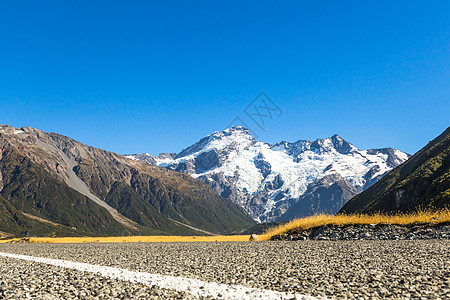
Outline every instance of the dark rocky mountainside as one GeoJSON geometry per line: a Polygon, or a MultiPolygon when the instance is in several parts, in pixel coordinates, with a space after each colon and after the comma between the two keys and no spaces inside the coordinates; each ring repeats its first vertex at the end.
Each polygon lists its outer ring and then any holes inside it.
{"type": "Polygon", "coordinates": [[[450,127],[440,135],[429,143],[406,162],[396,168],[387,174],[380,180],[369,188],[346,203],[344,207],[340,210],[340,213],[370,213],[381,212],[385,213],[404,212],[410,212],[422,209],[432,209],[450,207],[450,127]]]}
{"type": "Polygon", "coordinates": [[[17,129],[10,126],[0,126],[0,231],[21,235],[26,231],[38,235],[118,235],[141,234],[200,234],[195,228],[214,233],[225,233],[238,232],[252,226],[254,222],[242,209],[217,195],[208,185],[189,176],[123,157],[114,153],[90,147],[64,136],[54,133],[48,133],[29,127],[17,129]]]}
{"type": "Polygon", "coordinates": [[[358,190],[350,183],[338,174],[333,174],[324,177],[310,184],[304,194],[300,198],[286,213],[281,216],[280,220],[291,220],[296,218],[309,216],[311,215],[323,213],[333,214],[338,211],[346,202],[349,199],[354,195],[358,193],[358,190]]]}

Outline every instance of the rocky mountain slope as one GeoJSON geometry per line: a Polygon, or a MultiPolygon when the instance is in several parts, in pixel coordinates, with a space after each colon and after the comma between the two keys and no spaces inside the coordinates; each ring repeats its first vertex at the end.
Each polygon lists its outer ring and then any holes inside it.
{"type": "Polygon", "coordinates": [[[209,186],[189,176],[123,157],[114,153],[90,147],[64,136],[54,133],[48,133],[29,127],[17,129],[7,125],[0,125],[0,231],[21,234],[27,230],[32,234],[43,235],[53,234],[62,235],[100,235],[145,234],[200,234],[200,232],[225,233],[239,231],[253,225],[253,220],[238,207],[217,195],[209,186]]]}
{"type": "Polygon", "coordinates": [[[144,161],[151,165],[155,165],[190,175],[208,184],[223,197],[244,208],[255,220],[263,222],[284,220],[313,214],[319,212],[336,213],[346,201],[378,180],[387,172],[407,160],[409,156],[405,153],[391,148],[360,150],[337,135],[324,139],[318,139],[314,141],[301,140],[291,143],[284,141],[273,145],[255,140],[247,129],[240,127],[234,127],[220,132],[215,132],[177,154],[169,153],[161,153],[158,157],[147,154],[126,155],[128,158],[144,161]]]}
{"type": "Polygon", "coordinates": [[[340,212],[345,213],[367,213],[382,212],[386,213],[401,212],[411,212],[420,209],[430,209],[450,207],[450,127],[428,144],[413,156],[405,163],[391,171],[378,182],[368,189],[347,202],[340,212]]]}

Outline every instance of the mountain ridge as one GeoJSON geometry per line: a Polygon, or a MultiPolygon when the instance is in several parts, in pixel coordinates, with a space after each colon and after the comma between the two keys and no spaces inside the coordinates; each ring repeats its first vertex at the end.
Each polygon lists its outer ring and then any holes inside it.
{"type": "MultiPolygon", "coordinates": [[[[156,167],[143,162],[128,159],[118,154],[88,146],[57,133],[47,133],[30,127],[14,128],[8,125],[0,125],[0,196],[9,203],[3,209],[11,211],[10,205],[14,206],[13,213],[22,212],[52,222],[78,228],[74,231],[67,230],[65,234],[74,235],[173,234],[199,234],[179,222],[205,231],[217,233],[226,233],[241,230],[253,225],[253,221],[238,207],[218,196],[208,185],[187,175],[156,167]],[[76,220],[83,220],[78,226],[72,226],[76,220]],[[91,213],[90,219],[85,218],[91,213]]],[[[39,234],[48,234],[49,229],[41,228],[39,234]]]]}
{"type": "MultiPolygon", "coordinates": [[[[144,161],[149,164],[188,174],[209,184],[213,189],[224,197],[241,206],[257,221],[280,221],[289,209],[296,203],[307,190],[309,185],[324,177],[336,174],[340,175],[340,188],[350,184],[352,188],[335,192],[341,195],[341,199],[335,198],[342,205],[352,196],[374,183],[388,171],[408,159],[409,154],[390,148],[360,150],[337,134],[327,138],[320,138],[313,141],[301,140],[294,142],[283,141],[273,144],[257,141],[246,128],[237,126],[212,133],[176,154],[155,156],[149,154],[125,155],[129,158],[144,161]]],[[[331,207],[321,207],[307,210],[306,215],[320,211],[330,211],[337,212],[336,205],[330,203],[331,207]]],[[[289,213],[294,217],[305,216],[305,212],[295,214],[289,213]]]]}

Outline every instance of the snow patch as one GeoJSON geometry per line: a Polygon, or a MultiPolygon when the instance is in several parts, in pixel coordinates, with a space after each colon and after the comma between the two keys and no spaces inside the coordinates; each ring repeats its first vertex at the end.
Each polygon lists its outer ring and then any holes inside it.
{"type": "Polygon", "coordinates": [[[408,154],[398,150],[394,150],[395,155],[400,159],[400,160],[405,161],[409,159],[409,155],[408,154]]]}
{"type": "Polygon", "coordinates": [[[133,155],[125,155],[126,158],[137,161],[138,160],[140,159],[137,158],[133,155]]]}

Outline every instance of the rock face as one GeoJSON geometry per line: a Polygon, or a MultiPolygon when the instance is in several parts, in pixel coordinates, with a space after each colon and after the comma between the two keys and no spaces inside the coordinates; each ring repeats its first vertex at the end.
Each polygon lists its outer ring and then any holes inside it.
{"type": "Polygon", "coordinates": [[[311,141],[302,140],[292,143],[284,141],[274,145],[257,141],[253,138],[248,130],[242,127],[235,127],[219,132],[215,132],[175,155],[162,155],[158,157],[148,154],[126,155],[130,159],[140,160],[172,170],[188,174],[208,184],[223,197],[244,208],[255,220],[263,222],[285,220],[314,214],[320,212],[336,213],[346,201],[378,180],[387,172],[408,159],[409,155],[400,151],[389,148],[365,150],[360,150],[337,135],[328,138],[311,141]]]}
{"type": "Polygon", "coordinates": [[[256,234],[252,234],[249,239],[249,241],[258,241],[259,239],[257,235],[256,234]]]}
{"type": "Polygon", "coordinates": [[[332,174],[323,177],[310,184],[305,192],[296,203],[292,205],[288,211],[279,218],[283,220],[291,220],[300,217],[305,217],[312,214],[324,213],[335,214],[344,205],[346,201],[359,192],[359,190],[341,176],[338,174],[332,174]]]}
{"type": "Polygon", "coordinates": [[[189,176],[150,165],[141,161],[131,160],[117,154],[87,146],[67,137],[54,133],[48,133],[28,127],[18,129],[0,125],[0,172],[2,176],[0,194],[0,212],[4,212],[0,218],[5,219],[0,225],[0,230],[19,234],[29,229],[31,234],[46,235],[53,233],[63,235],[104,235],[174,233],[181,234],[198,234],[201,230],[216,233],[234,232],[251,226],[255,223],[240,208],[219,196],[207,185],[189,176]]]}
{"type": "Polygon", "coordinates": [[[341,210],[342,213],[367,213],[382,212],[386,213],[403,212],[411,212],[420,209],[433,209],[450,207],[450,128],[449,128],[418,152],[405,163],[391,171],[379,181],[366,190],[349,201],[341,210]]]}

